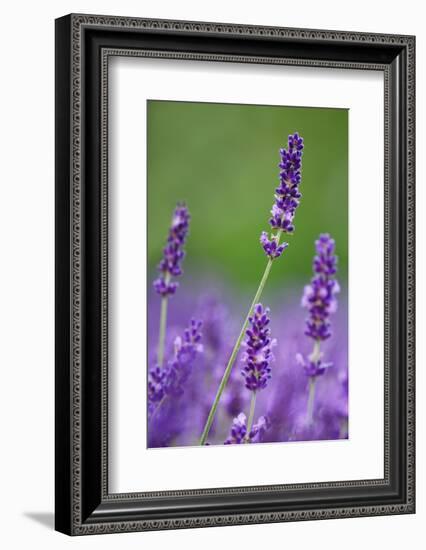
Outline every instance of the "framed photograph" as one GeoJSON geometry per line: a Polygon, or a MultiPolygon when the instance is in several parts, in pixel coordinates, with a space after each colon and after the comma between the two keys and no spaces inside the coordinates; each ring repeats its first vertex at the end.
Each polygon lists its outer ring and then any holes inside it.
{"type": "Polygon", "coordinates": [[[72,14],[56,20],[56,530],[73,535],[415,513],[414,391],[414,269],[415,37],[405,36],[72,14]]]}

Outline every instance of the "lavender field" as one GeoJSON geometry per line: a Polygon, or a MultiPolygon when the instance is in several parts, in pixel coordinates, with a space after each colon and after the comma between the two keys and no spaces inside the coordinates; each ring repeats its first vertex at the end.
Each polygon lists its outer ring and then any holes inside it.
{"type": "MultiPolygon", "coordinates": [[[[333,336],[323,344],[324,358],[333,365],[317,380],[314,407],[314,422],[309,426],[307,419],[310,378],[298,361],[298,353],[305,357],[311,352],[312,345],[304,333],[306,312],[301,306],[299,300],[276,297],[271,308],[271,334],[278,341],[273,350],[275,358],[271,365],[271,377],[266,388],[259,392],[256,402],[256,421],[262,416],[267,418],[269,427],[261,435],[260,440],[266,442],[279,442],[347,438],[348,430],[347,298],[342,290],[339,300],[339,307],[333,319],[333,336]]],[[[232,297],[222,289],[213,290],[194,296],[193,292],[177,295],[170,313],[170,336],[166,354],[171,357],[174,352],[174,341],[182,335],[191,317],[202,320],[202,353],[197,354],[181,394],[167,400],[149,423],[149,447],[198,445],[205,422],[241,324],[244,314],[240,304],[233,303],[232,297]]],[[[251,392],[246,388],[241,371],[243,366],[241,349],[234,366],[217,415],[208,438],[209,444],[223,444],[229,437],[234,419],[242,413],[247,417],[250,409],[251,392]]],[[[153,292],[150,297],[149,335],[151,364],[155,363],[159,319],[158,310],[158,298],[153,292]]],[[[303,294],[303,287],[297,291],[303,294]]]]}

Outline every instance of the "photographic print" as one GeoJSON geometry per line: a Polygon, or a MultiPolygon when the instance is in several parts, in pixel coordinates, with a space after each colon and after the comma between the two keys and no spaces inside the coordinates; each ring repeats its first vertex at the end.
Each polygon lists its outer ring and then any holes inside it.
{"type": "Polygon", "coordinates": [[[184,446],[248,444],[347,439],[349,434],[348,399],[348,109],[148,100],[147,104],[148,318],[147,446],[151,448],[184,446]]]}

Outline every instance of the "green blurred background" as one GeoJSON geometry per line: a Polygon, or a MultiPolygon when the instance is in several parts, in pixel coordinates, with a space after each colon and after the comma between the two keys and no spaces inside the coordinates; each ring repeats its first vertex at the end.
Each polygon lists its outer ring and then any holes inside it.
{"type": "Polygon", "coordinates": [[[328,232],[335,238],[339,264],[339,280],[344,284],[347,276],[348,234],[348,110],[342,109],[178,102],[149,100],[147,104],[148,172],[148,270],[152,277],[159,261],[174,207],[178,201],[185,201],[192,215],[184,268],[187,277],[205,274],[224,279],[227,284],[243,291],[256,289],[265,266],[265,256],[259,243],[261,230],[269,231],[268,221],[275,188],[279,182],[279,148],[287,146],[287,135],[296,131],[304,138],[301,191],[303,196],[295,217],[295,233],[286,239],[290,244],[283,257],[274,264],[274,274],[267,283],[271,291],[284,284],[303,284],[310,279],[315,237],[321,232],[328,232]]]}

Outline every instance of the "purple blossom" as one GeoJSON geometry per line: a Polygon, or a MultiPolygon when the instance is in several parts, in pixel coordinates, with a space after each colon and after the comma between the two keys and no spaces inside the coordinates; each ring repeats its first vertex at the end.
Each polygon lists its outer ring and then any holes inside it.
{"type": "Polygon", "coordinates": [[[192,319],[188,328],[185,329],[183,338],[179,336],[175,338],[174,347],[174,357],[164,369],[157,366],[149,370],[148,377],[148,412],[150,416],[166,396],[173,396],[178,397],[184,393],[185,386],[191,373],[192,367],[197,355],[201,354],[203,350],[203,345],[201,344],[202,334],[201,332],[202,322],[192,319]]]}
{"type": "Polygon", "coordinates": [[[202,322],[191,319],[190,326],[185,329],[183,338],[177,337],[174,344],[174,357],[168,366],[168,374],[165,387],[166,394],[170,395],[179,396],[183,394],[185,385],[191,372],[194,361],[198,354],[202,353],[203,349],[203,345],[201,344],[202,334],[201,332],[202,322]]]}
{"type": "Polygon", "coordinates": [[[296,356],[296,360],[300,366],[302,366],[306,375],[312,377],[321,375],[329,368],[334,365],[330,362],[326,362],[328,363],[322,361],[321,357],[315,361],[310,359],[306,360],[299,352],[296,356]]]}
{"type": "Polygon", "coordinates": [[[328,278],[337,273],[337,258],[334,254],[335,246],[335,241],[331,238],[329,234],[321,234],[316,242],[316,250],[317,254],[314,258],[313,266],[315,273],[322,275],[328,278]]]}
{"type": "Polygon", "coordinates": [[[294,226],[293,222],[296,210],[299,204],[301,196],[299,189],[299,185],[301,181],[301,176],[303,140],[297,133],[288,136],[288,144],[287,149],[280,149],[281,161],[279,164],[280,172],[280,184],[275,190],[275,202],[272,207],[269,222],[273,230],[277,230],[276,235],[272,234],[270,240],[266,232],[262,233],[260,240],[265,253],[271,260],[279,257],[288,245],[286,242],[278,246],[279,239],[281,232],[286,233],[294,233],[294,226]]]}
{"type": "Polygon", "coordinates": [[[178,282],[167,282],[165,276],[161,276],[154,280],[153,285],[157,293],[164,297],[165,296],[173,295],[176,291],[179,285],[178,282]]]}
{"type": "Polygon", "coordinates": [[[283,243],[278,246],[276,237],[274,237],[270,241],[267,234],[265,231],[261,233],[260,241],[265,252],[268,257],[272,259],[279,257],[288,246],[288,243],[283,243]]]}
{"type": "Polygon", "coordinates": [[[249,434],[247,434],[247,421],[245,413],[240,413],[233,421],[231,428],[229,437],[224,442],[225,445],[233,444],[254,443],[260,443],[265,432],[269,429],[270,425],[269,419],[265,416],[261,416],[256,424],[252,428],[249,434]]]}
{"type": "Polygon", "coordinates": [[[148,414],[151,415],[155,409],[165,396],[165,387],[167,375],[167,369],[162,369],[157,366],[150,369],[148,375],[148,414]]]}
{"type": "Polygon", "coordinates": [[[317,254],[314,258],[313,265],[314,274],[310,284],[305,287],[301,305],[309,310],[309,317],[306,322],[306,327],[305,334],[317,341],[327,340],[331,335],[331,324],[329,319],[330,315],[337,310],[337,300],[336,295],[340,290],[339,284],[333,277],[337,270],[337,258],[334,254],[335,244],[334,240],[327,234],[322,234],[316,242],[316,250],[317,254]]]}
{"type": "MultiPolygon", "coordinates": [[[[297,287],[286,286],[285,290],[271,296],[274,306],[273,327],[279,327],[280,337],[273,351],[277,368],[273,367],[273,382],[269,381],[266,390],[257,392],[255,422],[262,414],[269,419],[271,427],[262,434],[261,443],[340,439],[347,437],[348,414],[347,353],[347,298],[344,285],[339,296],[339,309],[333,317],[333,336],[322,344],[323,360],[333,362],[333,368],[329,368],[316,385],[315,408],[315,422],[309,429],[306,424],[307,392],[308,377],[304,369],[295,365],[295,355],[300,352],[306,359],[312,350],[312,340],[303,335],[305,311],[300,306],[297,287]]],[[[194,318],[203,320],[202,335],[203,352],[195,357],[190,375],[184,385],[184,395],[179,398],[167,397],[153,417],[149,416],[147,442],[149,448],[170,447],[196,445],[218,385],[223,374],[223,367],[231,351],[235,333],[239,327],[239,303],[236,291],[231,292],[220,280],[204,279],[201,288],[202,295],[194,291],[194,285],[186,285],[175,295],[176,305],[170,312],[169,345],[166,349],[166,358],[173,359],[176,336],[184,337],[184,330],[188,323],[188,311],[193,312],[194,318]]],[[[251,394],[245,387],[239,368],[234,368],[225,391],[221,408],[221,414],[217,416],[209,436],[210,445],[222,445],[229,435],[233,419],[243,411],[248,416],[251,394]]],[[[148,309],[150,313],[148,320],[149,349],[154,362],[156,353],[158,326],[158,317],[156,293],[153,288],[149,295],[148,309]]],[[[166,359],[162,372],[169,367],[166,359]]],[[[274,335],[277,328],[271,328],[274,335]]]]}
{"type": "Polygon", "coordinates": [[[260,416],[256,425],[255,423],[250,432],[249,436],[251,443],[258,443],[262,442],[264,434],[269,430],[271,426],[271,422],[267,416],[260,416]]]}
{"type": "Polygon", "coordinates": [[[269,308],[263,308],[262,304],[258,304],[254,306],[253,314],[249,319],[249,327],[246,331],[246,341],[242,344],[246,347],[242,359],[244,366],[241,372],[245,379],[245,384],[248,389],[252,391],[256,391],[265,388],[269,379],[271,378],[271,370],[270,363],[273,359],[272,348],[276,343],[276,340],[271,340],[269,327],[270,319],[268,318],[269,308]]]}
{"type": "Polygon", "coordinates": [[[294,230],[293,219],[301,198],[301,194],[299,190],[299,185],[301,181],[301,176],[303,140],[298,133],[288,136],[288,148],[280,150],[281,160],[279,165],[280,171],[280,184],[275,191],[275,203],[271,209],[272,216],[269,222],[272,228],[280,229],[286,233],[292,233],[294,230]]]}
{"type": "Polygon", "coordinates": [[[240,444],[244,442],[247,432],[246,419],[247,421],[245,413],[240,413],[237,417],[233,419],[233,422],[231,428],[229,437],[225,440],[224,444],[240,444]]]}
{"type": "Polygon", "coordinates": [[[158,266],[161,275],[152,283],[157,293],[164,297],[174,294],[178,286],[177,282],[171,280],[172,277],[176,277],[182,274],[182,270],[181,265],[186,252],[183,249],[188,232],[190,216],[187,207],[183,203],[177,205],[174,211],[166,245],[163,250],[163,257],[158,266]]]}
{"type": "Polygon", "coordinates": [[[302,369],[295,361],[295,357],[300,361],[299,353],[308,358],[312,347],[312,342],[297,326],[303,326],[304,311],[291,302],[283,301],[281,307],[276,306],[281,312],[274,320],[274,325],[279,326],[281,336],[274,352],[278,368],[274,369],[274,379],[268,390],[257,395],[257,407],[271,419],[271,428],[264,437],[264,442],[324,440],[341,439],[347,437],[347,406],[348,398],[343,389],[341,378],[347,379],[347,312],[346,294],[343,293],[336,317],[333,337],[322,344],[323,356],[320,367],[334,365],[324,371],[321,381],[316,383],[315,398],[315,420],[311,426],[307,425],[307,406],[309,381],[313,378],[309,375],[309,369],[303,369],[304,365],[309,366],[309,359],[302,360],[302,369]]]}

